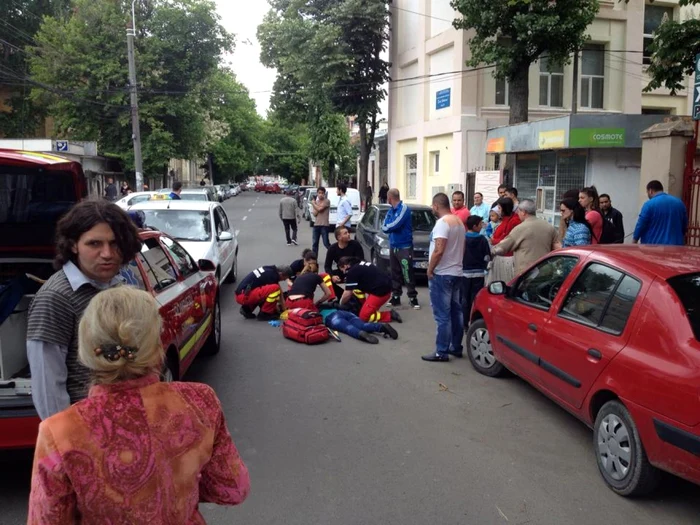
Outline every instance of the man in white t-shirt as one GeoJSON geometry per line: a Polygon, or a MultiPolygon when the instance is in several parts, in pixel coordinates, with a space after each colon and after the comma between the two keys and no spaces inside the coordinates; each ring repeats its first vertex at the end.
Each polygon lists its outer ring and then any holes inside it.
{"type": "Polygon", "coordinates": [[[462,357],[463,351],[462,341],[463,337],[463,313],[461,301],[462,262],[465,244],[465,228],[458,216],[451,214],[449,197],[443,193],[438,193],[433,197],[432,208],[438,219],[431,235],[428,272],[430,299],[434,317],[437,325],[436,346],[435,352],[421,357],[423,360],[433,362],[448,362],[450,354],[456,357],[462,357]]]}

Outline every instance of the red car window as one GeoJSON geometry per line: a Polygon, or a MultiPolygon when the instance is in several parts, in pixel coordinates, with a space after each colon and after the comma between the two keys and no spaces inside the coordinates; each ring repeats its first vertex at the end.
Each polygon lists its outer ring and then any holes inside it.
{"type": "Polygon", "coordinates": [[[155,292],[159,292],[171,285],[177,282],[177,274],[173,266],[159,242],[154,238],[150,238],[144,242],[141,254],[143,256],[142,263],[145,273],[151,287],[155,292]]]}
{"type": "Polygon", "coordinates": [[[687,316],[696,339],[700,342],[700,274],[689,274],[674,277],[668,280],[668,282],[680,299],[686,312],[687,316]]]}
{"type": "Polygon", "coordinates": [[[541,309],[548,310],[565,280],[577,264],[578,260],[575,256],[553,256],[541,262],[521,277],[512,292],[512,296],[521,303],[541,309]]]}

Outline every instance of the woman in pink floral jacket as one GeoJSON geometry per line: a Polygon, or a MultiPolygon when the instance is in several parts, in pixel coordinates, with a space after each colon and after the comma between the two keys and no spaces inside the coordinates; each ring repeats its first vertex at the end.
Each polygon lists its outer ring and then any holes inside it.
{"type": "Polygon", "coordinates": [[[94,382],[88,398],[41,422],[34,462],[28,524],[88,524],[125,523],[154,525],[163,524],[195,524],[206,523],[197,508],[200,501],[233,506],[244,501],[249,491],[248,472],[230,437],[218,398],[210,386],[194,383],[163,383],[158,380],[164,357],[160,341],[160,320],[157,303],[149,294],[127,287],[120,287],[102,292],[93,298],[85,312],[79,328],[79,358],[94,375],[94,382]]]}

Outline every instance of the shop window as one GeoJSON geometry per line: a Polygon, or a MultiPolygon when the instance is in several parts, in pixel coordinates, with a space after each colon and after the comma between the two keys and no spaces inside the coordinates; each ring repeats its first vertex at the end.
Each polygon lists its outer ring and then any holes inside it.
{"type": "Polygon", "coordinates": [[[417,155],[405,155],[406,171],[406,190],[407,198],[412,199],[417,199],[417,155]]]}
{"type": "Polygon", "coordinates": [[[548,58],[544,57],[539,60],[540,74],[540,98],[539,102],[540,106],[557,107],[563,107],[564,75],[563,64],[556,65],[554,64],[549,64],[548,58]]]}
{"type": "Polygon", "coordinates": [[[604,96],[605,50],[603,45],[589,45],[584,47],[582,54],[581,67],[582,72],[580,80],[580,106],[583,108],[598,109],[604,109],[604,96]]]}
{"type": "Polygon", "coordinates": [[[653,41],[655,31],[665,22],[673,19],[673,7],[668,7],[646,4],[644,12],[644,24],[643,47],[643,63],[647,65],[651,63],[651,52],[649,48],[653,41]]]}

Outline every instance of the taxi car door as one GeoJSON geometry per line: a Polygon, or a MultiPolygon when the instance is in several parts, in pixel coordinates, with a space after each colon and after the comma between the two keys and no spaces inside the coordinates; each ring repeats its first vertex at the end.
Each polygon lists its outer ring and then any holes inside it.
{"type": "Polygon", "coordinates": [[[227,275],[232,269],[235,251],[234,241],[219,240],[222,232],[227,232],[233,235],[228,219],[222,207],[219,206],[214,209],[214,220],[216,237],[215,241],[217,244],[217,252],[219,255],[222,269],[221,272],[222,276],[227,275]]]}

